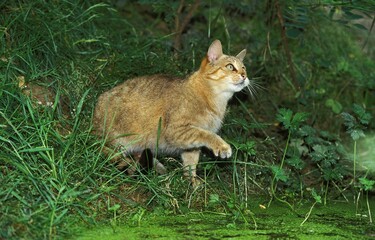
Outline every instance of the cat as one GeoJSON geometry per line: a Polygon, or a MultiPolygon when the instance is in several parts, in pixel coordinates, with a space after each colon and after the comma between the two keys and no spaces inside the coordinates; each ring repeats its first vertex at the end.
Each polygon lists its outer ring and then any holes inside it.
{"type": "MultiPolygon", "coordinates": [[[[166,155],[181,155],[185,176],[191,179],[194,184],[197,180],[196,167],[198,163],[201,147],[206,147],[212,151],[215,156],[222,158],[229,158],[232,154],[231,146],[222,139],[217,133],[221,127],[228,102],[235,92],[239,92],[250,84],[243,61],[246,53],[246,48],[234,57],[223,54],[221,42],[215,39],[208,49],[207,54],[203,59],[198,70],[185,79],[166,75],[143,76],[128,80],[121,84],[100,95],[95,109],[93,122],[96,133],[105,137],[108,145],[122,150],[124,156],[133,155],[136,161],[145,149],[150,149],[153,154],[157,152],[166,155]]],[[[131,160],[125,157],[125,165],[131,164],[131,160]]]]}

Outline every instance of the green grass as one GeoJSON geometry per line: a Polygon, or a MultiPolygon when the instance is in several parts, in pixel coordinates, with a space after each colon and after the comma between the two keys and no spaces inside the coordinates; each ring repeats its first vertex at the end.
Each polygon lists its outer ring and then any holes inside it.
{"type": "MultiPolygon", "coordinates": [[[[375,102],[371,92],[374,62],[362,55],[356,46],[349,49],[357,62],[347,65],[348,60],[339,55],[343,49],[352,45],[353,40],[338,27],[336,32],[325,27],[326,20],[312,19],[323,25],[310,31],[307,26],[305,40],[309,43],[309,58],[314,58],[310,65],[304,58],[306,52],[298,39],[290,40],[291,48],[295,53],[295,63],[306,84],[304,99],[300,98],[291,90],[280,92],[280,88],[289,89],[290,85],[280,76],[287,76],[285,61],[278,36],[278,29],[271,29],[263,23],[262,4],[246,5],[246,11],[254,14],[252,20],[261,27],[244,25],[249,21],[242,13],[218,1],[211,6],[202,7],[196,14],[197,20],[183,38],[184,49],[176,60],[173,56],[173,20],[173,13],[163,14],[163,10],[154,5],[132,5],[130,9],[114,9],[111,2],[101,3],[94,1],[56,1],[52,4],[42,0],[0,2],[0,228],[0,239],[62,239],[71,235],[77,225],[110,225],[113,230],[123,221],[141,223],[144,215],[152,211],[163,214],[183,214],[195,209],[228,214],[234,222],[247,221],[249,225],[257,225],[258,219],[253,214],[252,195],[261,193],[271,198],[273,193],[294,207],[299,206],[307,199],[312,199],[308,187],[316,187],[317,194],[345,198],[352,193],[344,185],[352,178],[349,163],[338,147],[316,148],[315,144],[341,146],[341,140],[333,134],[321,131],[328,121],[334,122],[333,132],[342,134],[336,116],[325,105],[327,97],[342,103],[343,110],[351,111],[347,103],[359,96],[362,106],[375,102]],[[200,60],[211,40],[207,38],[207,17],[211,34],[222,39],[228,52],[236,52],[246,46],[251,54],[247,61],[250,77],[260,77],[264,89],[251,102],[246,94],[232,102],[221,134],[233,147],[235,157],[226,161],[212,158],[206,151],[198,169],[205,184],[194,189],[183,176],[178,159],[164,158],[169,173],[161,176],[153,173],[128,176],[117,170],[111,162],[114,155],[104,156],[101,152],[104,142],[91,134],[93,110],[98,94],[131,77],[156,73],[168,73],[183,76],[198,68],[200,60]],[[296,114],[308,110],[312,117],[305,124],[316,122],[317,127],[303,127],[290,136],[277,124],[276,114],[280,105],[292,108],[299,101],[304,103],[293,110],[296,114]],[[355,91],[334,87],[341,80],[356,82],[355,91]],[[300,156],[308,167],[302,173],[301,160],[295,159],[296,149],[305,153],[300,156]],[[313,44],[320,35],[327,43],[323,50],[313,44]],[[340,157],[333,162],[348,171],[343,173],[332,168],[332,155],[340,157]],[[271,166],[279,167],[285,176],[278,175],[277,183],[270,189],[277,176],[271,166]],[[50,102],[51,106],[39,105],[34,97],[50,102]],[[271,41],[267,43],[267,31],[271,31],[271,41]],[[27,87],[18,85],[23,78],[27,87]],[[329,56],[330,63],[321,62],[329,56]],[[324,150],[327,156],[317,156],[324,150]],[[241,38],[234,35],[241,30],[241,38]],[[151,8],[158,14],[150,15],[151,8]],[[318,179],[310,184],[309,178],[318,179]],[[333,33],[336,39],[328,39],[333,33]],[[272,51],[264,55],[264,49],[272,51]],[[38,89],[47,94],[42,94],[34,89],[38,89]],[[325,84],[326,79],[334,81],[325,84]]],[[[364,177],[370,182],[372,174],[365,174],[359,168],[355,177],[364,177]]],[[[356,185],[356,194],[364,193],[364,189],[356,185]]],[[[361,144],[359,140],[357,156],[361,155],[361,144]]],[[[373,129],[373,124],[369,123],[368,129],[373,129]]]]}

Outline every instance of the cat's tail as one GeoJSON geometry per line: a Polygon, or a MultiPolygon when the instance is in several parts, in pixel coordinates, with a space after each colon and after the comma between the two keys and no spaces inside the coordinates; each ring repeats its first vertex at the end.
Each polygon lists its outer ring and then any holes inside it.
{"type": "Polygon", "coordinates": [[[151,150],[149,149],[145,149],[142,153],[140,158],[139,161],[140,166],[142,170],[150,171],[153,168],[155,168],[155,171],[159,174],[166,174],[167,172],[167,171],[163,164],[158,161],[158,159],[154,158],[151,150]]]}

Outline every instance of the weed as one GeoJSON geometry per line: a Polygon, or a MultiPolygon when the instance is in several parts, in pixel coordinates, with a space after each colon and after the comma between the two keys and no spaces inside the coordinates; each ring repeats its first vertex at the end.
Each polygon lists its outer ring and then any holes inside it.
{"type": "Polygon", "coordinates": [[[310,208],[309,212],[306,214],[305,219],[301,222],[300,226],[302,226],[308,219],[309,218],[314,207],[317,203],[322,203],[321,196],[317,194],[314,188],[312,190],[311,188],[311,193],[315,201],[314,202],[310,208]]]}
{"type": "Polygon", "coordinates": [[[369,220],[370,223],[373,223],[371,211],[369,201],[369,191],[373,189],[374,189],[375,183],[375,181],[373,180],[368,179],[365,177],[361,177],[363,178],[359,178],[359,183],[360,181],[361,186],[360,188],[366,192],[366,203],[368,212],[369,220]]]}
{"type": "Polygon", "coordinates": [[[361,137],[365,137],[364,131],[369,123],[372,117],[370,113],[366,112],[361,106],[357,104],[353,104],[353,111],[355,115],[355,116],[352,115],[344,111],[341,115],[344,120],[344,124],[347,128],[347,133],[350,134],[350,135],[354,142],[353,151],[353,182],[354,184],[356,180],[357,152],[357,142],[361,137]]]}
{"type": "MultiPolygon", "coordinates": [[[[274,165],[270,167],[274,176],[271,183],[271,188],[272,196],[276,199],[287,204],[292,210],[294,208],[290,205],[287,201],[282,200],[276,196],[277,183],[279,180],[285,182],[289,179],[286,173],[283,168],[289,147],[290,142],[291,138],[295,135],[299,128],[302,123],[307,120],[309,114],[305,113],[299,113],[293,114],[292,110],[281,108],[276,117],[278,121],[282,123],[284,128],[288,131],[288,136],[286,141],[286,145],[284,149],[282,158],[280,162],[280,166],[276,166],[274,165]]],[[[295,157],[291,158],[289,162],[296,166],[299,159],[295,157]]]]}

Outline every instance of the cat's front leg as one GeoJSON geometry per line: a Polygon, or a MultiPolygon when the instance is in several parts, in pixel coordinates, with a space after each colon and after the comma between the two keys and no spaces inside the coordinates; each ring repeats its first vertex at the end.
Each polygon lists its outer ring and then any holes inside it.
{"type": "Polygon", "coordinates": [[[230,145],[224,141],[221,137],[214,133],[199,127],[191,126],[186,126],[182,127],[174,127],[176,128],[170,127],[174,130],[169,134],[167,134],[165,138],[167,142],[169,142],[175,146],[180,148],[187,149],[191,149],[195,148],[206,147],[212,150],[215,156],[223,158],[228,158],[232,156],[232,151],[230,145]]]}
{"type": "Polygon", "coordinates": [[[216,157],[224,158],[228,158],[231,157],[232,153],[232,150],[229,144],[226,143],[221,137],[217,136],[222,141],[217,141],[213,142],[211,148],[213,152],[216,157]]]}

